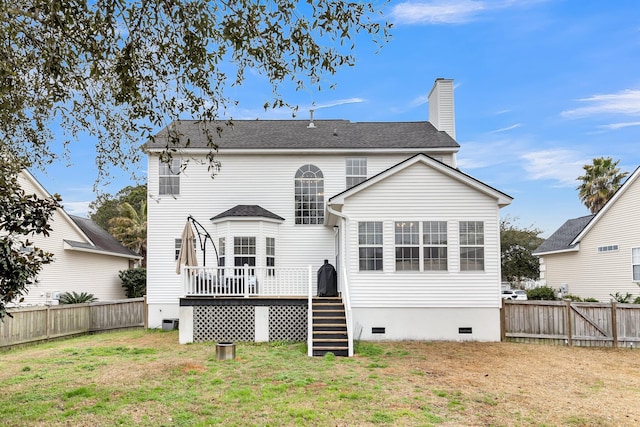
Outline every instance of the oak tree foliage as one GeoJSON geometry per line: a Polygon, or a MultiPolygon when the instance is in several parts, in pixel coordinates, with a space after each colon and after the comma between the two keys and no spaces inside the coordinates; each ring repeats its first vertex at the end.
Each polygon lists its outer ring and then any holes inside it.
{"type": "Polygon", "coordinates": [[[0,145],[0,321],[4,318],[8,303],[19,302],[28,291],[29,286],[35,283],[37,275],[45,264],[52,262],[53,255],[33,245],[29,238],[36,234],[47,236],[51,230],[49,221],[59,204],[60,198],[57,194],[50,198],[41,198],[34,194],[28,194],[21,188],[18,178],[19,172],[27,166],[26,161],[15,156],[0,145]]]}
{"type": "MultiPolygon", "coordinates": [[[[174,120],[182,118],[201,120],[204,126],[213,119],[227,118],[228,108],[236,103],[229,96],[229,88],[242,83],[248,72],[261,74],[271,83],[272,93],[264,104],[265,108],[288,106],[279,89],[286,84],[298,88],[322,89],[327,77],[341,67],[355,64],[355,36],[362,34],[380,46],[388,40],[390,25],[380,16],[381,3],[326,0],[234,0],[230,1],[172,0],[0,0],[0,107],[0,139],[36,164],[46,164],[58,156],[51,147],[53,135],[50,124],[58,122],[65,133],[65,146],[87,132],[96,139],[97,164],[102,178],[109,175],[106,166],[115,165],[124,169],[141,156],[140,143],[174,120]]],[[[210,161],[215,154],[217,134],[224,126],[204,130],[209,139],[210,161]]],[[[176,143],[189,143],[172,134],[164,143],[166,161],[176,143]]]]}

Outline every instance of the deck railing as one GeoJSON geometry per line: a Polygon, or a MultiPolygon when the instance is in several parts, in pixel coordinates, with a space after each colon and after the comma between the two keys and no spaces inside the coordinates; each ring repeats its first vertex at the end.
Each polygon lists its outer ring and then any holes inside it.
{"type": "Polygon", "coordinates": [[[225,296],[246,297],[281,297],[294,296],[307,297],[310,287],[315,294],[318,285],[311,280],[309,273],[309,268],[290,268],[256,267],[246,265],[242,267],[183,267],[182,273],[183,295],[187,297],[221,297],[225,296]]]}

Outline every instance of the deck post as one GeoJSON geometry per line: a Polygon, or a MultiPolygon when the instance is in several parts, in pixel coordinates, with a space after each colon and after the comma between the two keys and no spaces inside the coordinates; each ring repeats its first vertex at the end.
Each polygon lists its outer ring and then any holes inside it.
{"type": "Polygon", "coordinates": [[[307,336],[308,356],[313,358],[313,300],[312,302],[313,295],[312,288],[313,274],[312,267],[310,264],[308,267],[308,338],[307,336]]]}

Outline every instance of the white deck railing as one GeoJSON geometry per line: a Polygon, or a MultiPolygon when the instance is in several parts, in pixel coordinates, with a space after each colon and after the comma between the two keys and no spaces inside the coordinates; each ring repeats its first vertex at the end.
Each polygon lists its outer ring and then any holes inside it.
{"type": "Polygon", "coordinates": [[[314,295],[317,291],[317,285],[309,273],[311,267],[293,268],[253,267],[246,265],[242,267],[182,267],[182,283],[183,295],[187,297],[195,297],[199,296],[208,297],[238,296],[243,297],[289,297],[293,296],[308,297],[310,288],[314,295]]]}

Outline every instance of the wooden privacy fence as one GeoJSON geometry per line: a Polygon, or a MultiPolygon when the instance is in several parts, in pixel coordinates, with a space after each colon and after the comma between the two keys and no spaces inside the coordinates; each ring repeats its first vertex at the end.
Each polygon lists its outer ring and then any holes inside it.
{"type": "Polygon", "coordinates": [[[9,346],[79,334],[124,328],[145,327],[146,312],[146,302],[144,297],[108,302],[97,302],[93,303],[50,306],[38,306],[9,309],[8,311],[13,317],[5,317],[4,322],[0,322],[0,348],[9,346]]]}
{"type": "Polygon", "coordinates": [[[542,342],[557,345],[619,347],[635,347],[640,345],[640,305],[636,304],[575,302],[569,301],[505,301],[501,310],[501,331],[502,341],[523,342],[542,342]]]}

